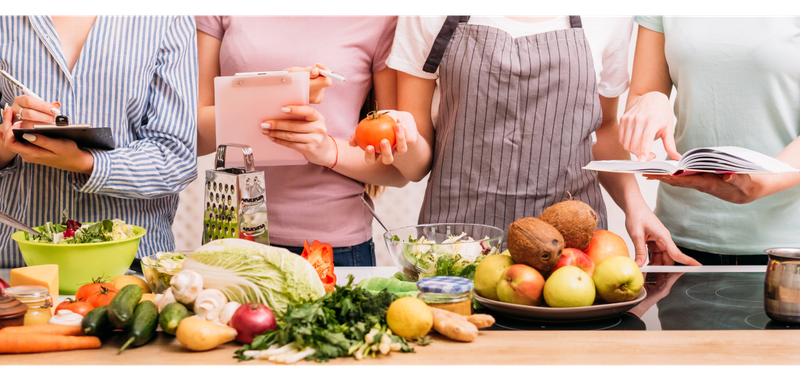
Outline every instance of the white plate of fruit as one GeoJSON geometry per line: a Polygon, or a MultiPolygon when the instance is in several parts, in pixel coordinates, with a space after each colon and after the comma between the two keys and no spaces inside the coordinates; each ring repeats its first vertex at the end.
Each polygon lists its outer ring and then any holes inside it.
{"type": "Polygon", "coordinates": [[[568,200],[556,204],[545,210],[539,218],[528,217],[517,220],[509,226],[507,243],[508,249],[501,254],[489,256],[480,262],[475,273],[475,298],[485,307],[514,317],[539,321],[572,322],[606,318],[626,312],[644,300],[646,296],[643,274],[636,263],[630,256],[627,246],[622,238],[610,231],[597,229],[597,216],[590,206],[576,200],[568,200]]]}

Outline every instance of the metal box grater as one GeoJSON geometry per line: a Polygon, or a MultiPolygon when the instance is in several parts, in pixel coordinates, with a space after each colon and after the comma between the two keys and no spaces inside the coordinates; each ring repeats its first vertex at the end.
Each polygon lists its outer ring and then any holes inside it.
{"type": "Polygon", "coordinates": [[[252,149],[248,145],[232,144],[218,145],[215,163],[215,169],[206,171],[205,190],[204,200],[205,204],[203,234],[203,244],[222,238],[241,238],[269,245],[269,238],[265,192],[265,175],[263,171],[255,171],[252,149]],[[244,157],[245,168],[225,168],[226,148],[235,147],[240,149],[244,157]]]}

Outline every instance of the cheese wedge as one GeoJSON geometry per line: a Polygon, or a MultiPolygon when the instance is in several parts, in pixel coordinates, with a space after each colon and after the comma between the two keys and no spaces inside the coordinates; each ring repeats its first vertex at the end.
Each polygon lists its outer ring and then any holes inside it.
{"type": "Polygon", "coordinates": [[[57,304],[59,293],[58,265],[53,264],[49,265],[32,266],[10,269],[10,286],[29,285],[34,285],[47,287],[54,304],[57,304]]]}

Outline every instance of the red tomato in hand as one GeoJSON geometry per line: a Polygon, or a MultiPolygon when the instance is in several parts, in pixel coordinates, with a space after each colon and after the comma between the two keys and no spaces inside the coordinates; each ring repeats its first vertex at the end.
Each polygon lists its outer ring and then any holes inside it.
{"type": "Polygon", "coordinates": [[[361,149],[366,150],[367,145],[372,145],[377,153],[380,153],[380,142],[384,139],[388,139],[390,146],[394,146],[396,141],[395,129],[396,121],[391,117],[385,113],[379,114],[375,112],[370,112],[367,117],[358,124],[355,133],[355,139],[361,149]]]}
{"type": "Polygon", "coordinates": [[[82,301],[77,301],[69,298],[57,306],[55,310],[56,314],[60,310],[69,310],[80,315],[84,316],[90,311],[95,308],[93,305],[88,302],[82,301]]]}
{"type": "Polygon", "coordinates": [[[116,290],[111,283],[103,282],[102,278],[92,280],[92,283],[81,286],[76,293],[75,298],[78,301],[87,301],[88,298],[100,292],[101,288],[112,289],[116,292],[116,290]]]}
{"type": "Polygon", "coordinates": [[[101,306],[108,305],[117,293],[117,289],[102,287],[99,292],[89,297],[86,301],[92,305],[96,308],[101,306]]]}

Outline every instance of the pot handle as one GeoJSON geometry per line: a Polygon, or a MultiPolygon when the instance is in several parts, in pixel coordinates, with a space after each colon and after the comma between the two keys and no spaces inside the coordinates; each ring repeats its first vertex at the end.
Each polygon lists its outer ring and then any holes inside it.
{"type": "Polygon", "coordinates": [[[255,171],[254,159],[252,150],[250,146],[243,144],[227,143],[229,144],[222,144],[218,146],[217,151],[215,163],[215,169],[225,169],[225,161],[226,151],[227,147],[237,147],[241,149],[243,156],[245,167],[245,172],[251,172],[255,171]]]}

